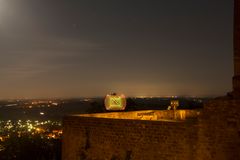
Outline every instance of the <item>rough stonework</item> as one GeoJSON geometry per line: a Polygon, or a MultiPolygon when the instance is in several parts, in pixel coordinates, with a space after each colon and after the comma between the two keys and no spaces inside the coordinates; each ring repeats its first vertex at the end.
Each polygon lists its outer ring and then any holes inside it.
{"type": "Polygon", "coordinates": [[[240,159],[240,112],[236,109],[240,103],[238,100],[219,99],[209,102],[206,107],[200,115],[198,110],[197,112],[179,111],[163,111],[162,115],[160,110],[155,113],[159,115],[159,119],[147,120],[148,118],[137,119],[137,120],[130,119],[130,115],[134,118],[139,118],[134,116],[139,114],[151,117],[152,111],[145,111],[125,113],[125,115],[114,113],[86,115],[79,115],[69,116],[64,119],[64,126],[63,149],[62,160],[110,160],[114,159],[119,160],[156,160],[160,159],[169,160],[230,160],[240,159]],[[129,119],[123,119],[127,116],[129,119]]]}
{"type": "MultiPolygon", "coordinates": [[[[200,111],[196,110],[154,110],[145,110],[143,111],[122,112],[116,112],[108,113],[86,114],[82,114],[79,116],[84,117],[89,117],[102,118],[121,119],[126,119],[131,120],[129,119],[138,120],[162,120],[162,121],[167,119],[168,121],[173,120],[181,120],[192,119],[197,117],[200,115],[200,111]]],[[[78,116],[77,114],[76,116],[78,116]]]]}
{"type": "Polygon", "coordinates": [[[221,99],[216,99],[209,102],[205,104],[204,109],[199,119],[199,123],[198,146],[198,154],[196,154],[196,159],[215,160],[240,160],[240,100],[237,100],[225,98],[219,98],[221,99]]]}
{"type": "MultiPolygon", "coordinates": [[[[158,159],[169,160],[180,159],[184,160],[189,159],[194,159],[194,155],[196,154],[197,144],[196,144],[198,137],[197,119],[193,118],[182,120],[166,120],[162,121],[148,120],[141,120],[125,119],[92,117],[82,116],[69,116],[64,119],[63,155],[61,159],[66,160],[116,160],[149,160],[158,159]]],[[[105,117],[107,117],[106,113],[105,117]]]]}

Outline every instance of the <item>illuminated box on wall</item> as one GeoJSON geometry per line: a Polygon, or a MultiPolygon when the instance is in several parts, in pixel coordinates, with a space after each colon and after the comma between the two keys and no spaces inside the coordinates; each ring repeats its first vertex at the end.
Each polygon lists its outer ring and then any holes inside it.
{"type": "Polygon", "coordinates": [[[123,94],[119,95],[115,94],[109,94],[111,95],[107,95],[105,98],[105,106],[106,110],[125,110],[126,106],[126,98],[123,94]]]}

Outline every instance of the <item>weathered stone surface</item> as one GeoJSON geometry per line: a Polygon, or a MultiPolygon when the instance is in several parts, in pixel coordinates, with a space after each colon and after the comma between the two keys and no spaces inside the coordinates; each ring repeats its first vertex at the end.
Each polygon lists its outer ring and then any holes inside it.
{"type": "Polygon", "coordinates": [[[189,159],[193,159],[196,152],[196,145],[198,132],[197,125],[197,121],[152,121],[124,119],[114,119],[90,117],[72,116],[64,118],[63,156],[62,157],[63,160],[77,160],[82,159],[95,160],[109,160],[113,159],[124,160],[147,160],[160,159],[169,160],[180,159],[184,160],[189,159]]]}
{"type": "MultiPolygon", "coordinates": [[[[126,119],[131,120],[129,119],[140,120],[159,120],[163,119],[172,120],[180,120],[191,119],[197,117],[199,114],[200,116],[200,111],[196,110],[143,110],[145,111],[140,111],[122,112],[102,113],[88,114],[82,114],[79,116],[86,117],[104,118],[121,119],[126,119]]],[[[76,116],[78,116],[77,114],[76,116]]]]}
{"type": "Polygon", "coordinates": [[[224,98],[220,99],[213,100],[207,103],[204,108],[203,112],[200,117],[199,124],[198,142],[197,157],[196,159],[219,160],[236,160],[240,159],[240,104],[240,100],[228,99],[224,98]]]}
{"type": "Polygon", "coordinates": [[[113,159],[126,160],[155,160],[161,159],[170,160],[174,159],[179,160],[236,160],[240,159],[240,100],[223,99],[210,100],[205,106],[204,109],[197,119],[170,121],[137,120],[129,119],[106,118],[82,116],[73,116],[65,117],[64,122],[63,152],[62,157],[63,160],[75,160],[79,159],[98,160],[109,160],[113,159]]]}

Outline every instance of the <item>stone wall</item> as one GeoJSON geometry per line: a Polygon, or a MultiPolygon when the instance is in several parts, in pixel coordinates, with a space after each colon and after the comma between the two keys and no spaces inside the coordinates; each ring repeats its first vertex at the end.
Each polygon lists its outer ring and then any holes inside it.
{"type": "MultiPolygon", "coordinates": [[[[144,120],[161,120],[165,119],[170,120],[182,120],[195,118],[199,116],[200,114],[200,110],[145,110],[143,111],[121,112],[100,113],[90,114],[81,114],[81,116],[86,117],[106,118],[119,119],[125,119],[144,120]]],[[[77,114],[76,116],[78,116],[77,114]]]]}
{"type": "Polygon", "coordinates": [[[82,116],[69,116],[64,119],[63,155],[62,160],[82,160],[86,159],[107,160],[145,160],[158,159],[169,160],[180,159],[184,160],[189,159],[193,159],[196,153],[198,134],[197,118],[184,121],[174,121],[170,120],[158,121],[124,119],[117,119],[101,118],[82,116]]]}
{"type": "Polygon", "coordinates": [[[196,159],[219,160],[240,160],[240,100],[233,100],[225,98],[221,98],[223,99],[218,99],[210,101],[205,106],[200,118],[199,119],[198,150],[197,154],[196,159]]]}
{"type": "MultiPolygon", "coordinates": [[[[240,160],[240,100],[219,99],[208,102],[201,114],[194,118],[190,116],[192,118],[179,119],[177,118],[174,120],[169,117],[173,112],[171,111],[167,114],[163,112],[162,116],[165,115],[165,119],[153,120],[139,120],[129,119],[107,118],[105,114],[102,117],[97,114],[94,116],[85,115],[81,116],[77,115],[73,116],[64,117],[63,151],[62,158],[64,160],[137,160],[222,160],[240,160]]],[[[143,111],[137,113],[147,113],[152,111],[143,111]]],[[[110,117],[117,114],[115,113],[109,113],[110,117]]]]}

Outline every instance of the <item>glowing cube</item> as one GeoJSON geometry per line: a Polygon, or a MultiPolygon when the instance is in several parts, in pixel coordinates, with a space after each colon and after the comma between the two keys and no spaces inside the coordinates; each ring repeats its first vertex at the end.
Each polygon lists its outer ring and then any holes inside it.
{"type": "Polygon", "coordinates": [[[107,95],[105,98],[105,106],[106,110],[125,110],[126,106],[126,97],[124,95],[110,94],[112,95],[107,95]]]}

